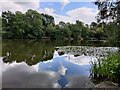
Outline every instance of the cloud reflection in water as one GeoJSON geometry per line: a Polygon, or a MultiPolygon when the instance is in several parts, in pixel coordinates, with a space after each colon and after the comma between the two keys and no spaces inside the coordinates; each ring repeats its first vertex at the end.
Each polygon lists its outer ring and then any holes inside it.
{"type": "MultiPolygon", "coordinates": [[[[25,62],[19,63],[14,62],[10,64],[6,64],[2,62],[1,63],[3,67],[2,73],[3,77],[2,76],[3,81],[2,82],[2,86],[5,88],[52,88],[69,87],[87,87],[91,84],[87,85],[86,86],[86,82],[90,82],[89,77],[89,64],[82,65],[80,64],[76,64],[76,62],[74,62],[77,57],[71,58],[71,61],[68,60],[69,55],[67,55],[59,56],[55,50],[55,52],[52,60],[45,61],[43,62],[39,62],[38,64],[31,66],[27,65],[25,62]]],[[[78,60],[84,60],[85,57],[80,56],[78,60]]],[[[89,61],[90,60],[86,61],[89,62],[89,61]]],[[[79,63],[81,63],[80,61],[79,63]]]]}
{"type": "Polygon", "coordinates": [[[5,67],[10,67],[5,69],[2,73],[2,87],[5,88],[44,88],[48,87],[49,88],[53,88],[60,87],[60,86],[57,82],[60,77],[57,73],[49,71],[45,72],[46,71],[39,73],[41,72],[36,72],[36,71],[32,66],[28,66],[26,63],[23,63],[19,64],[15,64],[11,66],[9,65],[4,65],[6,66],[2,65],[5,67]]]}

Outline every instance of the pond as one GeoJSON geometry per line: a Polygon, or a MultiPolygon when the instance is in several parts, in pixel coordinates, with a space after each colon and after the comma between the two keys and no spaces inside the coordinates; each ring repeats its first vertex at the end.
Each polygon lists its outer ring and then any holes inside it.
{"type": "Polygon", "coordinates": [[[109,45],[108,44],[107,42],[100,42],[96,41],[92,42],[92,41],[83,42],[77,41],[79,42],[62,41],[56,42],[58,41],[42,40],[3,40],[2,45],[2,56],[0,62],[2,66],[2,87],[5,88],[89,88],[94,87],[94,83],[91,81],[90,74],[90,66],[91,68],[90,62],[93,61],[93,62],[97,60],[97,58],[101,57],[101,58],[108,54],[108,53],[117,51],[117,47],[105,47],[109,45]]]}

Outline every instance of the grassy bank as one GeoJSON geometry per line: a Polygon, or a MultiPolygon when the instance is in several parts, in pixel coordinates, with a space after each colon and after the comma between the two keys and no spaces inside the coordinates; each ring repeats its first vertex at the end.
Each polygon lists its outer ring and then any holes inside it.
{"type": "Polygon", "coordinates": [[[105,58],[101,60],[99,60],[96,62],[92,62],[91,74],[93,81],[98,81],[96,82],[100,81],[98,82],[102,81],[106,81],[104,80],[115,82],[113,83],[118,83],[120,86],[120,53],[116,52],[118,53],[114,53],[110,54],[105,58]]]}

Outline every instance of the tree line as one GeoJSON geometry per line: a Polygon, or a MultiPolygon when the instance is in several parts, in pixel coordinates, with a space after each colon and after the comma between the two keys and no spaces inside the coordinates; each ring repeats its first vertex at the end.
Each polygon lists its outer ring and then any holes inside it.
{"type": "Polygon", "coordinates": [[[15,11],[17,12],[13,13],[10,11],[8,11],[2,12],[2,27],[4,34],[3,32],[3,37],[8,38],[19,38],[28,39],[39,38],[37,39],[43,38],[60,39],[69,39],[71,38],[76,39],[80,39],[81,37],[86,38],[86,36],[85,36],[87,33],[88,27],[84,26],[84,24],[82,22],[78,21],[76,21],[76,24],[65,23],[61,21],[60,21],[58,25],[55,25],[55,22],[53,17],[49,15],[45,14],[41,14],[34,10],[30,9],[24,14],[19,11],[15,11]],[[81,34],[83,31],[85,35],[81,35],[81,34]]]}
{"type": "Polygon", "coordinates": [[[14,39],[35,39],[48,38],[58,40],[103,40],[108,39],[112,40],[116,35],[113,35],[113,32],[116,33],[116,30],[113,30],[114,23],[110,22],[106,24],[107,23],[101,22],[99,23],[93,22],[89,25],[82,22],[78,20],[77,19],[75,24],[72,24],[68,22],[66,23],[62,21],[58,22],[60,23],[56,25],[55,22],[54,17],[47,14],[40,13],[34,10],[30,9],[23,13],[19,11],[15,11],[17,12],[13,13],[10,11],[6,11],[2,12],[2,32],[3,38],[14,39]],[[112,39],[111,37],[112,34],[112,39]],[[111,32],[110,30],[111,28],[111,32]]]}

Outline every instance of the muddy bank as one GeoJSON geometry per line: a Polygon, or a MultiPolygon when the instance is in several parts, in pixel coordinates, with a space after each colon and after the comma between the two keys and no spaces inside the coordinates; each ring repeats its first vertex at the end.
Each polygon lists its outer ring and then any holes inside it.
{"type": "Polygon", "coordinates": [[[107,81],[103,81],[105,82],[102,82],[94,86],[94,88],[119,88],[120,90],[120,86],[116,83],[111,82],[107,81]]]}

